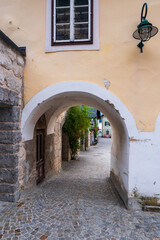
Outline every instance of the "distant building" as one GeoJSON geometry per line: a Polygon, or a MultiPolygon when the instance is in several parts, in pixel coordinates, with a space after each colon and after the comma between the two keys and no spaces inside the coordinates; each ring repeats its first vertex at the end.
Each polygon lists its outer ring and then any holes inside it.
{"type": "Polygon", "coordinates": [[[104,116],[102,116],[102,137],[111,137],[112,132],[111,127],[111,125],[107,118],[104,116]]]}

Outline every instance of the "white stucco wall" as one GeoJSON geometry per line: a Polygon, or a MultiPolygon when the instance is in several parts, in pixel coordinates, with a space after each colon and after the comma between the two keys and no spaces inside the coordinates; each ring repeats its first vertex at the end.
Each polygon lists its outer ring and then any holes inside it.
{"type": "Polygon", "coordinates": [[[129,196],[132,196],[134,190],[141,196],[147,196],[160,197],[160,146],[159,137],[157,137],[157,132],[149,133],[151,132],[145,133],[140,133],[138,138],[130,142],[130,150],[129,171],[129,196]]]}

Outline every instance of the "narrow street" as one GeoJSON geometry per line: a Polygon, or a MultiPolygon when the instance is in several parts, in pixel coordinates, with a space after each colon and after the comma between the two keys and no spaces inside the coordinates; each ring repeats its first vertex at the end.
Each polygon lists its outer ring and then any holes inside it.
{"type": "Polygon", "coordinates": [[[89,240],[100,240],[104,239],[117,240],[147,240],[160,239],[160,213],[152,213],[137,211],[127,211],[112,185],[109,179],[109,167],[111,139],[104,139],[100,138],[98,144],[89,148],[87,151],[81,152],[76,161],[63,162],[63,170],[60,174],[56,174],[53,178],[39,185],[35,188],[29,189],[23,193],[18,203],[0,203],[0,239],[20,239],[61,240],[80,240],[84,239],[89,240]]]}

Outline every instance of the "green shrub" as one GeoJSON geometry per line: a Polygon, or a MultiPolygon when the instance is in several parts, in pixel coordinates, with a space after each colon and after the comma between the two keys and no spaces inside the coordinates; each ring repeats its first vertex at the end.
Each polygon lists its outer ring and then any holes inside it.
{"type": "Polygon", "coordinates": [[[85,138],[85,136],[88,132],[88,128],[90,127],[90,111],[89,111],[91,108],[87,106],[81,105],[83,106],[77,106],[70,108],[67,112],[67,114],[64,126],[63,127],[64,132],[68,135],[69,139],[70,146],[71,150],[71,159],[75,159],[75,156],[80,148],[79,139],[80,137],[85,138]]]}

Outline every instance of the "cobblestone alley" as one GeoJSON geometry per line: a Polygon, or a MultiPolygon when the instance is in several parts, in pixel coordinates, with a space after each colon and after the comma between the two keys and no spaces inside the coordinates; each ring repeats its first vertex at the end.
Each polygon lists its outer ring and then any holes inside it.
{"type": "Polygon", "coordinates": [[[80,154],[77,160],[63,163],[63,170],[60,174],[56,174],[53,178],[39,185],[35,188],[24,191],[18,203],[0,203],[0,239],[10,240],[11,239],[21,239],[59,240],[76,240],[80,239],[93,240],[100,240],[104,239],[119,240],[117,239],[125,240],[129,239],[134,240],[147,240],[160,239],[160,214],[137,211],[130,211],[126,210],[123,204],[117,195],[109,180],[109,169],[110,149],[111,139],[99,139],[98,145],[90,147],[90,149],[80,154]]]}

